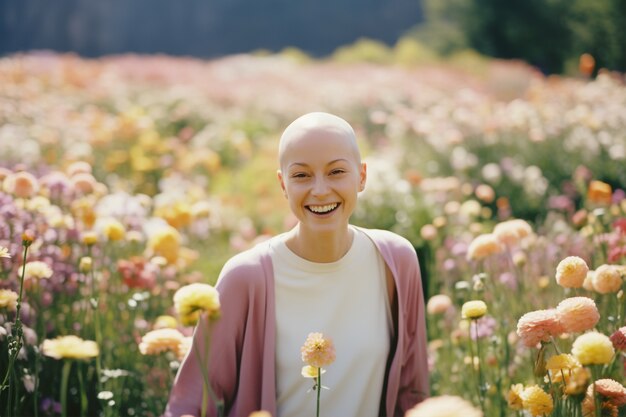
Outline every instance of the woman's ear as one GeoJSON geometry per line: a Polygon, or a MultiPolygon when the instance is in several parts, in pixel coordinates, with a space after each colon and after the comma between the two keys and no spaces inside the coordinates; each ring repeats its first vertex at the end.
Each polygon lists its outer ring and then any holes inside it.
{"type": "Polygon", "coordinates": [[[283,194],[287,199],[287,194],[284,182],[282,173],[280,169],[278,170],[277,171],[277,177],[281,188],[283,192],[283,194]]]}
{"type": "Polygon", "coordinates": [[[367,167],[365,162],[364,161],[361,165],[360,172],[360,176],[359,191],[363,191],[365,187],[367,176],[367,167]]]}

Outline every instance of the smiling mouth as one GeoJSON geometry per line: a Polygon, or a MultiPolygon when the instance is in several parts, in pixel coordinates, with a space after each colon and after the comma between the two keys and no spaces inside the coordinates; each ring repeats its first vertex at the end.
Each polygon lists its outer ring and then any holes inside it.
{"type": "Polygon", "coordinates": [[[321,205],[311,205],[305,206],[308,210],[316,214],[326,214],[331,212],[335,210],[339,207],[340,203],[331,203],[333,204],[321,205]]]}

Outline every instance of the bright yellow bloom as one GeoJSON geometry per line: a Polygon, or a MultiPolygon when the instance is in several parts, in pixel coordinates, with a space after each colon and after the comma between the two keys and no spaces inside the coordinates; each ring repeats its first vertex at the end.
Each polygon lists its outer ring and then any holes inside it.
{"type": "Polygon", "coordinates": [[[176,329],[164,328],[160,329],[152,330],[142,337],[139,347],[140,353],[144,355],[156,355],[168,351],[173,351],[177,356],[184,338],[182,333],[176,329]]]}
{"type": "Polygon", "coordinates": [[[178,231],[173,227],[168,225],[157,231],[153,236],[151,236],[148,242],[148,248],[152,250],[155,255],[162,256],[170,263],[174,263],[177,261],[179,254],[181,237],[178,231]]]}
{"type": "Polygon", "coordinates": [[[8,248],[0,246],[0,258],[11,258],[11,256],[9,252],[8,248]]]}
{"type": "Polygon", "coordinates": [[[104,223],[102,227],[102,231],[105,237],[110,241],[117,241],[122,240],[125,236],[126,230],[122,223],[115,219],[111,218],[112,219],[107,219],[104,223]]]}
{"type": "Polygon", "coordinates": [[[88,246],[92,246],[97,243],[98,239],[97,233],[90,231],[83,233],[82,238],[83,245],[84,244],[88,246]]]}
{"type": "Polygon", "coordinates": [[[327,371],[325,369],[319,368],[309,365],[304,365],[306,366],[302,367],[301,373],[303,377],[308,378],[317,378],[318,376],[318,370],[321,370],[320,373],[323,374],[327,371]]]}
{"type": "Polygon", "coordinates": [[[193,219],[192,210],[191,206],[184,202],[179,201],[171,205],[159,207],[155,209],[154,215],[165,219],[167,223],[176,228],[179,229],[190,224],[193,219]]]}
{"type": "Polygon", "coordinates": [[[88,256],[85,256],[80,259],[79,266],[79,270],[84,273],[90,272],[92,270],[93,262],[92,258],[88,256]]]}
{"type": "Polygon", "coordinates": [[[162,315],[156,318],[154,325],[154,329],[167,328],[176,328],[178,324],[176,319],[173,317],[169,315],[162,315]]]}
{"type": "Polygon", "coordinates": [[[17,293],[11,290],[5,289],[0,289],[0,308],[7,308],[10,310],[15,310],[17,302],[18,297],[17,293]]]}
{"type": "Polygon", "coordinates": [[[532,385],[534,386],[527,387],[522,394],[523,408],[530,412],[533,417],[539,416],[550,415],[553,409],[553,401],[551,396],[544,391],[537,385],[532,385]]]}
{"type": "Polygon", "coordinates": [[[53,271],[47,263],[40,261],[32,261],[25,264],[25,279],[47,279],[51,277],[53,273],[53,271]]]}
{"type": "Polygon", "coordinates": [[[322,333],[309,333],[309,334],[304,344],[301,348],[301,355],[303,362],[314,367],[322,368],[331,364],[334,362],[336,355],[334,345],[331,339],[324,337],[322,333]]]}
{"type": "Polygon", "coordinates": [[[195,283],[180,288],[174,295],[174,307],[180,317],[182,324],[186,326],[192,326],[196,324],[202,312],[207,312],[209,318],[212,319],[219,317],[220,309],[219,292],[209,284],[195,283]]]}
{"type": "Polygon", "coordinates": [[[507,396],[507,401],[510,408],[514,410],[523,410],[523,405],[522,394],[524,391],[524,386],[521,384],[515,384],[511,386],[511,388],[507,396]]]}
{"type": "Polygon", "coordinates": [[[462,309],[462,318],[467,319],[477,319],[483,317],[487,312],[487,306],[485,302],[481,300],[473,300],[467,302],[463,304],[462,309]]]}
{"type": "Polygon", "coordinates": [[[546,364],[546,369],[555,371],[560,370],[571,370],[582,366],[580,363],[575,357],[570,354],[559,354],[549,358],[546,364]]]}
{"type": "Polygon", "coordinates": [[[597,332],[589,332],[579,336],[574,342],[572,348],[572,353],[579,361],[582,365],[603,364],[608,364],[611,360],[615,352],[611,341],[608,336],[597,332]]]}
{"type": "Polygon", "coordinates": [[[95,341],[84,340],[76,336],[69,335],[71,336],[63,336],[52,339],[43,340],[42,351],[44,355],[57,359],[88,359],[99,355],[99,348],[95,341]]]}

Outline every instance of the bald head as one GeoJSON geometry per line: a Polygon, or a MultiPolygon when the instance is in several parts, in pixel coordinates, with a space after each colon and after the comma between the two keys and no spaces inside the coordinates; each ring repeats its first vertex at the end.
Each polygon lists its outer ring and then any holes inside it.
{"type": "Polygon", "coordinates": [[[281,137],[279,145],[279,162],[282,169],[285,154],[291,147],[296,146],[304,142],[314,141],[320,135],[332,135],[337,140],[344,141],[351,149],[358,164],[361,163],[360,153],[357,144],[355,132],[348,122],[341,118],[332,114],[321,112],[312,112],[299,117],[295,120],[286,128],[281,137]]]}

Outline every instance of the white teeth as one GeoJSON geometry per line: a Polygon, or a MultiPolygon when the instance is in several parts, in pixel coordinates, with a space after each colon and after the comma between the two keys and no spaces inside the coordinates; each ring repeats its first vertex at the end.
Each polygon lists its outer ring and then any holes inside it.
{"type": "Polygon", "coordinates": [[[310,210],[316,213],[324,213],[332,211],[334,209],[338,206],[338,202],[333,204],[326,205],[320,206],[311,206],[313,205],[308,206],[310,210]]]}

